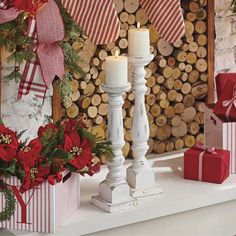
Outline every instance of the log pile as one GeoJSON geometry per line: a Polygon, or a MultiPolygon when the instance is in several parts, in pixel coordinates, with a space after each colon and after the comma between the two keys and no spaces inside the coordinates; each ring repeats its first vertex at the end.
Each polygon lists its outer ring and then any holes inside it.
{"type": "MultiPolygon", "coordinates": [[[[81,76],[76,74],[71,82],[71,86],[73,93],[69,99],[63,103],[64,111],[68,117],[73,118],[77,117],[79,113],[83,113],[83,115],[91,129],[100,139],[105,139],[108,109],[108,95],[102,91],[101,86],[105,81],[104,66],[104,62],[107,55],[113,55],[117,49],[121,54],[127,54],[128,42],[127,37],[129,29],[135,27],[139,21],[142,27],[149,28],[150,32],[151,46],[151,51],[155,56],[154,60],[146,67],[146,76],[148,89],[146,95],[146,106],[150,127],[150,138],[148,142],[150,146],[149,152],[162,153],[193,146],[195,141],[204,142],[203,127],[204,104],[208,89],[207,84],[208,76],[207,47],[207,0],[193,0],[189,1],[185,0],[181,1],[185,22],[186,31],[183,38],[172,45],[159,38],[158,32],[149,21],[145,13],[139,6],[139,0],[116,0],[115,4],[121,24],[120,36],[116,42],[112,42],[105,45],[96,47],[87,37],[83,35],[80,42],[75,42],[72,46],[74,50],[78,52],[82,60],[78,62],[86,74],[85,78],[81,78],[81,76]]],[[[123,108],[124,125],[125,139],[126,143],[123,149],[125,156],[132,155],[131,150],[131,131],[132,119],[134,108],[134,95],[131,91],[124,95],[125,102],[123,108]]],[[[132,70],[132,66],[129,69],[131,81],[132,70]]]]}

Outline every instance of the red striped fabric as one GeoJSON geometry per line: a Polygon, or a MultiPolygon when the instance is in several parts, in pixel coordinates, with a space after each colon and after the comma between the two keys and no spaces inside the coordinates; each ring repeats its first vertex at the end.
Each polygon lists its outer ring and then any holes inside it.
{"type": "Polygon", "coordinates": [[[114,41],[118,38],[119,34],[120,27],[120,23],[112,0],[61,0],[62,3],[74,20],[83,30],[93,43],[98,44],[105,44],[114,41]]]}
{"type": "MultiPolygon", "coordinates": [[[[20,81],[17,99],[21,99],[24,95],[30,94],[28,93],[34,94],[37,98],[42,99],[42,103],[43,102],[46,94],[47,88],[43,79],[41,71],[41,68],[37,59],[35,59],[27,62],[24,69],[21,82],[20,81]]],[[[35,45],[36,45],[37,42],[36,27],[35,19],[30,17],[28,25],[27,33],[29,37],[33,38],[35,45]]],[[[37,48],[35,47],[33,52],[35,52],[37,48]]]]}
{"type": "Polygon", "coordinates": [[[0,0],[0,9],[6,9],[8,6],[7,0],[0,0]]]}
{"type": "Polygon", "coordinates": [[[173,43],[180,39],[184,34],[185,30],[185,28],[183,16],[180,3],[180,0],[140,0],[140,3],[142,7],[148,16],[151,23],[155,24],[154,25],[157,29],[159,33],[161,38],[168,42],[173,43]]]}

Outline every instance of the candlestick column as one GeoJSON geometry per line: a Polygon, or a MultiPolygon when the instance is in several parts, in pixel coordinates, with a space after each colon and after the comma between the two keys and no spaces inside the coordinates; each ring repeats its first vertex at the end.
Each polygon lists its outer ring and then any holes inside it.
{"type": "Polygon", "coordinates": [[[131,134],[133,143],[132,147],[134,159],[132,165],[127,170],[127,181],[131,188],[131,196],[136,197],[158,194],[162,192],[161,187],[155,183],[155,174],[152,170],[145,156],[147,151],[149,147],[147,143],[149,136],[149,126],[148,119],[145,106],[145,93],[147,89],[146,85],[145,74],[145,66],[150,62],[151,62],[154,56],[149,52],[150,41],[148,29],[140,29],[138,25],[138,29],[130,29],[128,33],[129,49],[129,63],[133,66],[134,70],[133,77],[133,92],[135,95],[135,102],[133,120],[131,130],[131,134]]]}
{"type": "Polygon", "coordinates": [[[99,185],[99,195],[92,197],[92,203],[97,206],[109,212],[113,212],[122,210],[135,206],[135,201],[130,195],[130,189],[127,183],[123,174],[123,168],[124,158],[121,150],[125,143],[124,140],[123,124],[122,109],[122,105],[125,103],[121,95],[126,92],[130,89],[130,85],[127,81],[127,68],[128,66],[127,57],[108,57],[106,63],[106,84],[102,86],[103,90],[108,93],[109,97],[108,131],[107,135],[112,144],[112,147],[114,155],[113,159],[107,161],[107,165],[109,170],[105,180],[99,185]],[[119,72],[120,74],[123,78],[119,78],[119,72]],[[113,76],[114,72],[116,74],[113,76]]]}
{"type": "Polygon", "coordinates": [[[158,194],[162,193],[161,187],[156,183],[155,178],[155,174],[151,168],[145,156],[147,151],[149,147],[147,143],[149,136],[149,124],[145,106],[145,93],[147,89],[146,85],[145,75],[146,73],[144,67],[146,65],[154,58],[151,54],[145,57],[129,57],[129,63],[133,65],[134,70],[133,79],[133,92],[135,95],[135,102],[133,119],[131,131],[132,139],[133,143],[132,147],[134,159],[131,166],[127,170],[127,181],[131,188],[131,196],[135,197],[139,197],[158,194]]]}

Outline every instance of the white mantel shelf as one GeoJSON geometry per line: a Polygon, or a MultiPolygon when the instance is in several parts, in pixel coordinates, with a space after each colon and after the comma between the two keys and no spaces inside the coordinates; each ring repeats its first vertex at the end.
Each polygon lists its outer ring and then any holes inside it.
{"type": "MultiPolygon", "coordinates": [[[[82,235],[96,232],[117,227],[139,222],[162,217],[191,210],[225,202],[233,200],[236,200],[236,175],[230,177],[222,185],[186,180],[183,179],[183,159],[178,153],[171,156],[163,157],[157,157],[157,155],[152,155],[150,162],[157,174],[156,178],[163,188],[164,194],[157,196],[142,198],[137,201],[137,206],[130,210],[117,213],[107,213],[90,204],[90,197],[97,194],[98,184],[102,180],[103,180],[107,172],[106,167],[103,168],[101,172],[92,178],[87,177],[81,179],[81,207],[75,215],[70,218],[66,224],[56,232],[56,236],[73,235],[82,235]]],[[[14,231],[10,231],[15,235],[24,235],[28,236],[32,235],[42,235],[37,233],[14,231]]],[[[125,164],[129,166],[129,161],[125,164]]],[[[5,230],[3,235],[7,235],[5,230]]]]}

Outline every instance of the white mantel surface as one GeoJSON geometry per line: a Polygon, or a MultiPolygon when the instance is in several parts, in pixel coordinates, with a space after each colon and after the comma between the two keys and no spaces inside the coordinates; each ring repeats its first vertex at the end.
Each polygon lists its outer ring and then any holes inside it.
{"type": "MultiPolygon", "coordinates": [[[[56,232],[55,236],[74,235],[82,235],[92,233],[97,236],[96,232],[110,229],[135,223],[146,221],[149,225],[152,219],[156,219],[155,223],[161,222],[167,217],[175,217],[174,222],[178,222],[178,217],[184,212],[193,216],[198,216],[197,210],[206,209],[204,215],[209,219],[213,219],[210,212],[211,207],[219,206],[221,210],[217,214],[225,214],[223,218],[227,218],[227,214],[233,214],[228,210],[226,215],[222,209],[228,209],[227,206],[232,200],[236,200],[236,175],[229,177],[222,185],[186,180],[183,179],[183,158],[179,156],[178,152],[175,156],[158,158],[156,154],[150,161],[153,168],[157,173],[156,179],[163,188],[164,194],[157,196],[143,198],[137,201],[137,205],[132,210],[116,213],[107,213],[90,204],[90,197],[97,194],[98,187],[98,183],[103,180],[107,172],[105,165],[101,172],[92,178],[81,178],[81,207],[75,215],[70,218],[66,224],[56,232]]],[[[43,235],[38,233],[14,231],[9,232],[2,230],[0,235],[43,235]]],[[[116,233],[116,229],[102,232],[97,235],[122,235],[118,228],[118,233],[116,233]]],[[[170,235],[164,233],[158,234],[142,234],[141,232],[135,235],[170,235]]],[[[213,228],[220,224],[220,219],[213,225],[208,226],[213,228]]],[[[145,222],[140,224],[130,225],[131,228],[136,226],[145,225],[145,222]]],[[[204,235],[209,235],[203,228],[204,235]]],[[[129,161],[127,161],[126,166],[129,165],[129,161]]],[[[184,235],[183,233],[179,234],[171,235],[184,235]]],[[[228,234],[217,234],[220,235],[230,235],[228,234]]],[[[233,216],[235,220],[236,212],[233,216]]],[[[167,228],[171,229],[171,224],[167,228]]],[[[186,235],[191,235],[189,231],[186,235]]],[[[234,235],[236,233],[236,224],[235,229],[234,235]]],[[[183,226],[185,224],[181,222],[183,226]]]]}

